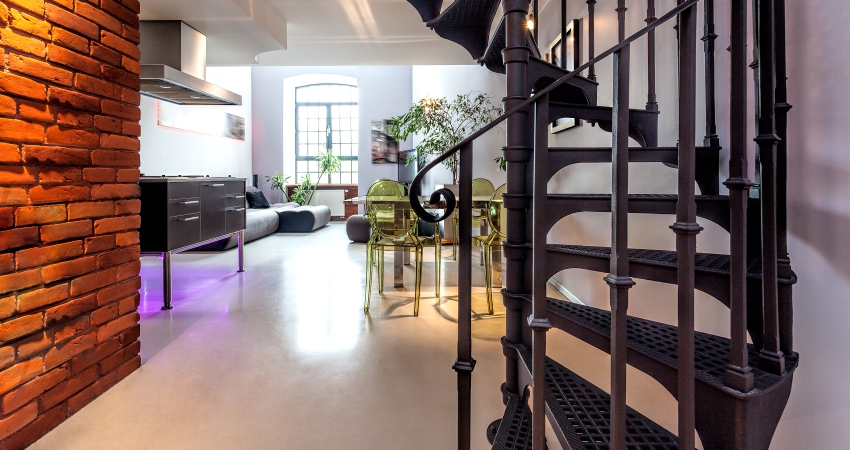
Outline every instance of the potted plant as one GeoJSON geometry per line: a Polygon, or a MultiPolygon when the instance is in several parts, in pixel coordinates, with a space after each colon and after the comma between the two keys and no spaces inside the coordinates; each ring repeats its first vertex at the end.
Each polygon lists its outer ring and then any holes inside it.
{"type": "Polygon", "coordinates": [[[277,171],[271,176],[266,176],[266,182],[270,184],[270,188],[273,193],[276,189],[281,192],[285,203],[289,200],[286,192],[286,184],[290,178],[290,176],[284,176],[277,171]]]}
{"type": "MultiPolygon", "coordinates": [[[[502,112],[501,107],[493,104],[489,96],[482,93],[471,92],[465,95],[459,95],[450,101],[446,98],[425,98],[414,104],[406,114],[392,118],[388,131],[396,140],[404,141],[412,134],[420,135],[422,139],[416,148],[415,155],[408,156],[408,162],[423,158],[428,161],[434,156],[441,155],[486,124],[496,119],[502,112]]],[[[452,172],[452,184],[458,184],[459,154],[456,153],[442,163],[452,172]]]]}
{"type": "Polygon", "coordinates": [[[311,180],[309,174],[306,174],[299,185],[294,188],[292,200],[303,206],[309,204],[323,176],[327,175],[327,182],[331,183],[331,174],[341,171],[341,162],[340,158],[336,156],[331,148],[326,148],[326,152],[321,152],[316,158],[321,172],[315,184],[311,180]]]}

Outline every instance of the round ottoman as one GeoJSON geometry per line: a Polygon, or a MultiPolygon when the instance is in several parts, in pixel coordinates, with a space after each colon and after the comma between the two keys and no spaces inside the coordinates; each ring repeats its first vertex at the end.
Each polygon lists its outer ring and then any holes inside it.
{"type": "Polygon", "coordinates": [[[353,242],[364,243],[368,242],[371,235],[371,227],[368,218],[363,215],[352,215],[346,222],[346,230],[348,238],[353,242]]]}

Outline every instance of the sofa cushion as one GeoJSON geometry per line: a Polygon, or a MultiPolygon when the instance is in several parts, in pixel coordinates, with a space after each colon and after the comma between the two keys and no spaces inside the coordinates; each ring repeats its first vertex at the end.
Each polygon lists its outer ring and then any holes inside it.
{"type": "Polygon", "coordinates": [[[249,208],[265,209],[270,208],[270,204],[261,191],[253,192],[247,191],[245,193],[249,208]]]}
{"type": "Polygon", "coordinates": [[[279,212],[279,225],[277,231],[279,233],[309,233],[328,224],[330,220],[330,208],[324,205],[315,206],[309,205],[286,209],[279,212]]]}

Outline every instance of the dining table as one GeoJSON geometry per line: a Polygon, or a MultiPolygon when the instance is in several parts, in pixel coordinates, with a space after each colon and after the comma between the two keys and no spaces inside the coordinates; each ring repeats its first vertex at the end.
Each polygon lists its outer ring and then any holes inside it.
{"type": "MultiPolygon", "coordinates": [[[[411,264],[410,252],[400,246],[394,251],[393,266],[393,271],[394,287],[404,287],[403,270],[403,266],[411,264]]],[[[492,279],[495,287],[501,285],[501,253],[500,249],[493,249],[492,254],[493,261],[492,268],[492,279]]],[[[444,210],[446,206],[445,202],[431,203],[429,197],[419,196],[420,203],[425,209],[436,210],[444,210]]],[[[482,207],[486,207],[492,196],[473,196],[472,201],[474,205],[479,205],[482,207]]],[[[359,196],[345,200],[346,203],[358,205],[365,205],[367,202],[367,196],[359,196]]],[[[490,233],[490,228],[487,220],[483,218],[480,222],[480,235],[486,235],[490,233]]],[[[396,201],[403,205],[409,205],[409,197],[404,197],[396,201]]],[[[483,255],[482,253],[481,265],[483,265],[483,255]]]]}

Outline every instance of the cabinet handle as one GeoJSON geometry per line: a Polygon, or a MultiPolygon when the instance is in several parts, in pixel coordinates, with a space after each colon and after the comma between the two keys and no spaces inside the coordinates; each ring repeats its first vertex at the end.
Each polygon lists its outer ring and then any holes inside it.
{"type": "Polygon", "coordinates": [[[183,201],[185,202],[180,202],[181,205],[184,205],[197,204],[200,202],[198,201],[183,201]]]}
{"type": "Polygon", "coordinates": [[[220,184],[206,184],[203,186],[210,187],[222,187],[225,185],[222,183],[220,184]]]}
{"type": "Polygon", "coordinates": [[[244,211],[245,211],[246,208],[242,207],[243,208],[239,208],[232,210],[237,212],[244,211]]]}
{"type": "Polygon", "coordinates": [[[185,218],[181,218],[177,220],[187,222],[192,221],[199,220],[200,218],[199,216],[194,216],[196,217],[185,218]]]}

